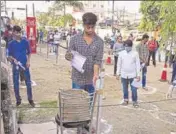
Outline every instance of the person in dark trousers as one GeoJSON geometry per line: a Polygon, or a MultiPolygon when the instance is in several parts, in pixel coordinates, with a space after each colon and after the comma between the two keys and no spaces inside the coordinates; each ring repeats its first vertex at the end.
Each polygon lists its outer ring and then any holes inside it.
{"type": "Polygon", "coordinates": [[[156,52],[158,45],[156,41],[152,36],[151,39],[148,44],[149,53],[148,62],[148,67],[150,64],[150,59],[152,55],[153,64],[156,68],[156,57],[155,59],[156,55],[156,52]]]}
{"type": "Polygon", "coordinates": [[[142,36],[142,40],[140,44],[138,45],[137,45],[136,49],[139,55],[141,67],[142,67],[142,85],[143,89],[147,90],[146,86],[146,82],[147,68],[148,60],[149,52],[147,44],[149,37],[147,34],[145,34],[142,36]]]}
{"type": "Polygon", "coordinates": [[[44,33],[41,29],[39,35],[40,40],[39,40],[41,44],[43,43],[43,39],[44,33]]]}
{"type": "Polygon", "coordinates": [[[137,52],[132,50],[133,42],[130,40],[126,40],[124,43],[125,50],[122,51],[119,55],[119,57],[117,67],[117,79],[118,81],[121,76],[121,81],[123,89],[123,94],[124,102],[122,104],[126,106],[129,102],[129,94],[128,89],[129,85],[131,87],[132,95],[133,106],[136,108],[140,105],[138,105],[138,100],[137,87],[134,87],[132,84],[134,80],[139,82],[140,80],[140,61],[139,56],[137,52]]]}
{"type": "Polygon", "coordinates": [[[117,36],[117,42],[115,43],[113,47],[114,61],[114,76],[116,76],[117,66],[118,56],[121,51],[124,50],[124,46],[122,40],[122,36],[117,36]]]}
{"type": "Polygon", "coordinates": [[[11,41],[8,46],[8,50],[9,54],[8,56],[8,60],[11,61],[12,65],[13,81],[14,85],[14,89],[16,100],[16,104],[18,107],[21,103],[21,97],[19,91],[19,78],[20,70],[23,68],[19,65],[19,61],[23,67],[26,69],[22,71],[24,71],[25,81],[27,88],[27,94],[29,103],[32,107],[36,107],[35,106],[33,99],[31,83],[31,78],[29,69],[30,65],[30,61],[31,53],[29,42],[25,39],[21,38],[21,28],[18,26],[14,26],[13,29],[14,40],[11,41]]]}
{"type": "Polygon", "coordinates": [[[172,74],[171,83],[173,83],[173,82],[176,78],[176,54],[175,54],[173,59],[173,63],[171,64],[173,64],[172,68],[173,68],[172,74]]]}
{"type": "Polygon", "coordinates": [[[86,57],[86,60],[83,66],[84,72],[81,72],[72,67],[72,88],[75,89],[83,89],[87,91],[87,92],[91,94],[95,92],[95,88],[96,82],[99,77],[99,71],[102,63],[104,50],[104,42],[95,32],[95,28],[97,20],[97,16],[94,14],[90,12],[86,13],[85,13],[82,18],[83,22],[84,32],[81,34],[76,34],[75,36],[71,37],[68,50],[65,56],[67,60],[71,61],[73,56],[71,52],[71,51],[75,51],[82,55],[86,57]]]}

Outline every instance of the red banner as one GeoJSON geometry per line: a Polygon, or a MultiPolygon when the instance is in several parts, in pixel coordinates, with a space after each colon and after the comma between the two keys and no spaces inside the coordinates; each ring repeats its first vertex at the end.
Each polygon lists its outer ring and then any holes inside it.
{"type": "Polygon", "coordinates": [[[37,48],[36,33],[36,18],[34,17],[27,17],[26,20],[26,24],[27,38],[29,41],[31,49],[31,53],[33,53],[33,54],[37,52],[37,48]]]}

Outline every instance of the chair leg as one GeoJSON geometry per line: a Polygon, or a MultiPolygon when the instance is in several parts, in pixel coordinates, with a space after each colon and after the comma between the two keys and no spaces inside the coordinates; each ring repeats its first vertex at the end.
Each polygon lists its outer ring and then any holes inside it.
{"type": "Polygon", "coordinates": [[[83,132],[83,126],[79,126],[77,129],[77,134],[82,134],[83,132]]]}
{"type": "Polygon", "coordinates": [[[63,134],[63,126],[60,126],[60,134],[63,134]]]}
{"type": "Polygon", "coordinates": [[[56,134],[59,134],[59,127],[57,123],[56,126],[56,134]]]}

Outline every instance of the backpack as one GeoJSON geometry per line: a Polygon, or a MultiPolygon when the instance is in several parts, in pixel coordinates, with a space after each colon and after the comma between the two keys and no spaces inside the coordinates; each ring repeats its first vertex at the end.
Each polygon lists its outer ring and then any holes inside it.
{"type": "Polygon", "coordinates": [[[154,51],[155,51],[158,45],[156,41],[150,41],[148,44],[148,46],[149,50],[154,51]]]}

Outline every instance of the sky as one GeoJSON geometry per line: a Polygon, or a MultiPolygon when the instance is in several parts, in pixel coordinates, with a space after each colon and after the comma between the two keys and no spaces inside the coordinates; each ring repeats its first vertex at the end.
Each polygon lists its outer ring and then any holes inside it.
{"type": "MultiPolygon", "coordinates": [[[[35,9],[36,11],[38,10],[42,12],[46,12],[49,6],[51,6],[52,2],[38,1],[7,1],[7,8],[25,8],[27,3],[28,7],[28,16],[33,16],[32,13],[33,13],[32,10],[32,3],[36,4],[35,5],[35,9]]],[[[139,10],[140,5],[140,1],[115,1],[115,7],[120,8],[121,8],[121,9],[125,7],[125,11],[126,10],[130,12],[137,13],[139,10]]],[[[25,11],[15,10],[14,11],[15,17],[17,18],[24,19],[26,14],[25,11]]],[[[11,18],[11,14],[12,10],[10,10],[8,14],[11,18]]]]}

